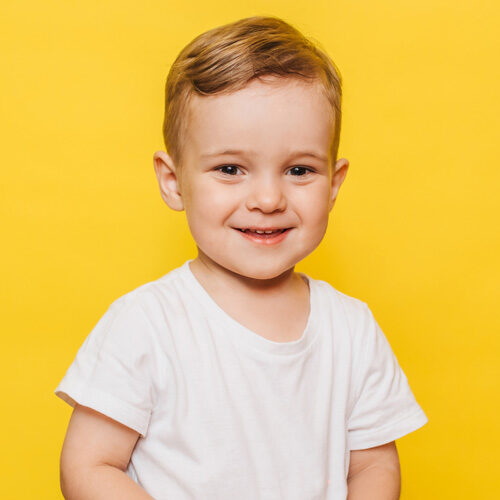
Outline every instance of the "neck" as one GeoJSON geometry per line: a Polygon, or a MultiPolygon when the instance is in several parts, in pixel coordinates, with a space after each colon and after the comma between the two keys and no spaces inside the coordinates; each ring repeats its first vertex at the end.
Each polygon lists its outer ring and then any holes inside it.
{"type": "Polygon", "coordinates": [[[194,275],[205,288],[210,291],[214,291],[224,289],[229,289],[243,293],[254,294],[261,296],[270,296],[287,291],[297,286],[303,286],[303,281],[294,271],[295,265],[279,275],[269,279],[259,279],[241,275],[226,268],[211,259],[199,249],[198,256],[190,263],[190,268],[194,275]]]}

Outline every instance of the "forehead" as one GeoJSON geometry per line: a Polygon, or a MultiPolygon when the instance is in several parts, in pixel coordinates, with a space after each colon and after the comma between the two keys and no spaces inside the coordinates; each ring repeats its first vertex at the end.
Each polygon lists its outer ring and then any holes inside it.
{"type": "Polygon", "coordinates": [[[242,89],[233,93],[208,96],[193,95],[190,103],[188,125],[186,135],[186,153],[198,157],[224,149],[238,149],[251,151],[256,156],[279,156],[291,150],[300,149],[313,150],[328,157],[333,131],[332,110],[318,82],[309,83],[296,79],[268,79],[263,82],[256,78],[242,89]]]}

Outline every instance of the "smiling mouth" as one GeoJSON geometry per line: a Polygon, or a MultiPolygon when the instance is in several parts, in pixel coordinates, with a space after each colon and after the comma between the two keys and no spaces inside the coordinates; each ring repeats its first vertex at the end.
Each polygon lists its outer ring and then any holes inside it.
{"type": "Polygon", "coordinates": [[[274,245],[280,243],[285,239],[286,239],[288,234],[293,228],[257,228],[232,228],[239,232],[243,238],[258,245],[266,245],[264,246],[274,245]]]}
{"type": "Polygon", "coordinates": [[[265,234],[268,235],[273,235],[282,233],[292,228],[272,229],[253,229],[247,228],[249,229],[239,228],[233,228],[235,229],[242,232],[247,233],[263,235],[265,234]]]}

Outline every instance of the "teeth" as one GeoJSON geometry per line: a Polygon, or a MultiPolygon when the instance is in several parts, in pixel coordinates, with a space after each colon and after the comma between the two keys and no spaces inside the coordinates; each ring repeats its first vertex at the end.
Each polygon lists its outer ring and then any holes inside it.
{"type": "Polygon", "coordinates": [[[274,234],[279,233],[284,231],[280,229],[276,230],[257,230],[245,229],[241,229],[241,231],[246,232],[248,232],[260,234],[274,234]]]}

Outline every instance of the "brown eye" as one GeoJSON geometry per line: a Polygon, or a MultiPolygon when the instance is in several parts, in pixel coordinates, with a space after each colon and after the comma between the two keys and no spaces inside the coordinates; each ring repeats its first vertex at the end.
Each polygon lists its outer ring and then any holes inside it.
{"type": "Polygon", "coordinates": [[[307,167],[301,166],[294,166],[296,167],[292,167],[289,171],[290,172],[295,176],[303,176],[307,174],[309,172],[313,172],[313,170],[307,167]]]}
{"type": "Polygon", "coordinates": [[[237,171],[240,168],[235,165],[223,165],[221,166],[216,168],[215,170],[219,171],[224,174],[228,175],[232,175],[232,176],[236,175],[237,171]]]}

